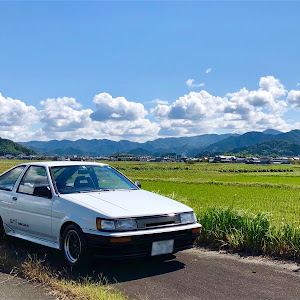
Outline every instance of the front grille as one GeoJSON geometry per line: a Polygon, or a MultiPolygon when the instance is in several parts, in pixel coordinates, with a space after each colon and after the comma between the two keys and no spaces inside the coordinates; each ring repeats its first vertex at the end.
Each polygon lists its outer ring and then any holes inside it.
{"type": "Polygon", "coordinates": [[[175,224],[175,222],[173,221],[169,221],[171,222],[164,222],[156,223],[146,224],[146,227],[158,227],[168,225],[175,224]]]}
{"type": "Polygon", "coordinates": [[[157,228],[161,227],[170,226],[176,225],[181,223],[180,215],[178,214],[174,215],[173,213],[172,215],[154,216],[149,217],[145,217],[137,218],[136,222],[137,220],[138,229],[142,229],[157,228]]]}
{"type": "Polygon", "coordinates": [[[97,256],[104,257],[109,257],[118,258],[134,256],[150,256],[153,242],[174,239],[174,252],[193,247],[193,244],[198,234],[193,234],[191,229],[188,230],[182,230],[171,232],[167,232],[141,235],[137,236],[132,236],[132,241],[128,243],[109,243],[109,237],[105,237],[88,234],[87,237],[87,241],[89,246],[97,256]]]}

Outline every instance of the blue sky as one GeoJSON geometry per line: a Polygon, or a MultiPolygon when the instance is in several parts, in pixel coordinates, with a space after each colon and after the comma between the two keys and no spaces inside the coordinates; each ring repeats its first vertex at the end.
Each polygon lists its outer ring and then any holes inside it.
{"type": "Polygon", "coordinates": [[[2,96],[0,100],[0,136],[16,140],[66,138],[100,138],[144,140],[167,136],[182,136],[206,133],[241,132],[248,130],[261,130],[272,127],[285,131],[299,127],[300,87],[300,38],[300,2],[295,1],[271,2],[222,1],[200,2],[153,2],[139,1],[125,2],[0,2],[0,92],[2,96]],[[249,91],[229,96],[226,93],[238,93],[243,87],[249,91]],[[188,79],[194,79],[195,86],[187,85],[188,79]]]}

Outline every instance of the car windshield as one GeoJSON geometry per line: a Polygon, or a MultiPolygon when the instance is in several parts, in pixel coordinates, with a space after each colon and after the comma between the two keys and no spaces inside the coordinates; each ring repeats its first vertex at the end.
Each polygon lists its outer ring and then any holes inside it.
{"type": "Polygon", "coordinates": [[[104,191],[126,189],[138,189],[135,185],[113,168],[109,166],[78,165],[73,166],[51,167],[52,174],[58,190],[60,194],[80,193],[96,191],[104,191]]]}

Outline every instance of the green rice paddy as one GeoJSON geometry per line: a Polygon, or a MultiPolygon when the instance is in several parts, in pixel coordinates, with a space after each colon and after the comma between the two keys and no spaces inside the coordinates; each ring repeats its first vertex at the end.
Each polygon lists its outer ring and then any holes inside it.
{"type": "Polygon", "coordinates": [[[231,207],[235,209],[255,214],[262,212],[267,215],[273,224],[292,223],[296,225],[300,225],[300,167],[291,165],[277,165],[261,166],[238,164],[215,164],[197,163],[192,165],[181,163],[166,163],[116,162],[112,164],[134,181],[139,179],[142,183],[142,188],[151,191],[167,195],[185,203],[190,206],[197,212],[203,212],[212,207],[231,207]]]}

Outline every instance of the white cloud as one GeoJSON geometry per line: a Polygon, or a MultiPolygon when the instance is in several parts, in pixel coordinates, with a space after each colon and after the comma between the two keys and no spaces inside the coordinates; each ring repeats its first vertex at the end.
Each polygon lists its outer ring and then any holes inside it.
{"type": "Polygon", "coordinates": [[[103,105],[107,114],[101,116],[101,121],[95,121],[90,117],[94,113],[92,109],[83,109],[81,104],[77,102],[75,98],[64,97],[53,99],[48,99],[40,102],[42,109],[40,110],[32,106],[28,106],[22,101],[9,98],[4,98],[0,93],[0,137],[7,138],[17,141],[64,139],[76,140],[82,138],[90,139],[95,138],[105,138],[114,140],[127,139],[141,141],[157,138],[160,129],[158,124],[149,120],[144,118],[147,112],[142,104],[127,101],[125,98],[118,98],[114,99],[108,94],[102,94],[95,96],[96,107],[95,114],[99,116],[98,112],[101,107],[100,103],[103,105]],[[112,101],[105,104],[103,100],[105,98],[112,101]],[[114,105],[114,109],[108,110],[114,105]]]}
{"type": "Polygon", "coordinates": [[[97,122],[93,122],[98,131],[98,137],[110,139],[114,140],[127,139],[134,141],[138,141],[140,142],[149,140],[154,139],[158,137],[159,127],[158,123],[151,122],[147,119],[141,119],[134,121],[123,121],[115,122],[117,121],[97,122]]]}
{"type": "Polygon", "coordinates": [[[300,86],[300,83],[295,84],[298,86],[300,86]]]}
{"type": "Polygon", "coordinates": [[[39,140],[56,139],[69,139],[74,140],[82,138],[105,138],[114,140],[127,139],[142,141],[157,137],[159,129],[158,124],[150,122],[149,120],[144,118],[147,113],[142,104],[127,101],[124,97],[114,98],[110,95],[106,93],[95,95],[94,102],[96,105],[96,111],[89,109],[81,109],[81,105],[73,98],[63,97],[65,98],[49,99],[40,103],[46,108],[39,113],[42,115],[41,121],[45,126],[35,133],[35,139],[39,140]]]}
{"type": "Polygon", "coordinates": [[[167,105],[170,103],[167,101],[162,100],[158,99],[155,99],[149,102],[155,104],[167,105]]]}
{"type": "Polygon", "coordinates": [[[269,92],[275,97],[273,98],[278,98],[285,95],[287,91],[286,90],[282,84],[280,83],[279,79],[277,79],[272,76],[268,76],[264,77],[261,77],[259,84],[262,90],[269,92]]]}
{"type": "Polygon", "coordinates": [[[96,111],[91,114],[91,118],[95,121],[100,121],[113,120],[118,121],[124,120],[133,121],[141,119],[145,117],[148,113],[144,108],[143,104],[134,102],[127,101],[126,98],[122,97],[113,98],[110,94],[106,93],[100,93],[94,97],[94,102],[96,105],[96,111]]]}
{"type": "Polygon", "coordinates": [[[205,72],[206,74],[210,73],[212,69],[210,68],[208,68],[205,72]]]}
{"type": "Polygon", "coordinates": [[[8,97],[8,98],[3,97],[1,93],[0,94],[0,126],[12,126],[10,125],[19,126],[29,125],[38,121],[38,116],[37,109],[32,106],[27,106],[23,101],[13,99],[8,97]]]}
{"type": "Polygon", "coordinates": [[[115,140],[126,139],[142,141],[155,138],[158,134],[159,128],[158,124],[151,122],[143,117],[148,113],[142,104],[127,101],[124,97],[114,98],[110,94],[102,93],[94,97],[94,102],[96,105],[96,111],[89,109],[82,109],[81,105],[77,102],[75,98],[70,98],[66,97],[54,99],[48,99],[40,103],[46,108],[40,111],[41,120],[43,127],[34,133],[34,139],[38,140],[61,139],[67,139],[74,140],[82,138],[92,139],[93,138],[105,138],[115,140]],[[104,110],[100,111],[102,106],[104,110]]]}
{"type": "Polygon", "coordinates": [[[187,86],[192,87],[202,87],[206,84],[202,83],[196,84],[193,82],[196,80],[192,79],[188,79],[186,82],[187,86]]]}
{"type": "Polygon", "coordinates": [[[225,94],[230,98],[231,105],[235,105],[239,104],[242,107],[246,105],[252,109],[251,106],[252,106],[259,110],[259,109],[266,108],[272,111],[278,115],[282,115],[286,110],[287,105],[286,101],[277,100],[272,93],[261,88],[257,90],[249,92],[245,87],[238,92],[225,94]]]}
{"type": "MultiPolygon", "coordinates": [[[[129,101],[123,97],[113,98],[109,93],[100,93],[90,100],[91,107],[94,101],[95,109],[84,108],[77,102],[75,98],[65,97],[41,101],[42,108],[39,110],[33,106],[27,105],[23,101],[3,97],[0,93],[0,136],[18,141],[59,139],[67,139],[74,140],[82,138],[90,139],[95,138],[99,139],[104,138],[114,140],[127,139],[135,141],[144,141],[154,139],[160,136],[188,136],[207,133],[226,132],[234,132],[241,133],[253,130],[261,131],[268,128],[278,129],[284,131],[300,128],[300,122],[289,124],[284,120],[283,115],[288,108],[300,107],[300,90],[287,91],[277,78],[270,76],[260,78],[259,85],[256,90],[249,91],[245,87],[236,92],[228,93],[222,97],[211,94],[204,90],[197,92],[191,92],[179,98],[172,103],[158,99],[150,101],[158,105],[150,110],[156,121],[150,121],[147,117],[148,113],[143,104],[129,101]]],[[[194,80],[190,84],[194,84],[194,80]]]]}
{"type": "Polygon", "coordinates": [[[164,105],[158,104],[156,107],[150,110],[153,115],[158,119],[163,119],[168,118],[169,110],[170,112],[170,107],[168,105],[164,105]]]}
{"type": "Polygon", "coordinates": [[[160,134],[192,135],[197,134],[214,132],[221,129],[233,132],[244,132],[248,130],[263,130],[267,128],[271,128],[283,130],[288,130],[290,127],[281,117],[286,110],[288,104],[286,100],[279,100],[287,92],[279,80],[271,76],[260,78],[259,88],[253,91],[249,91],[245,88],[233,93],[229,93],[224,97],[213,96],[206,91],[196,92],[192,92],[185,96],[181,97],[170,105],[158,105],[150,111],[160,122],[161,129],[160,134]]]}
{"type": "Polygon", "coordinates": [[[36,124],[39,120],[39,116],[38,111],[34,106],[27,106],[24,102],[7,97],[7,98],[3,97],[0,92],[0,136],[3,138],[7,138],[15,140],[23,139],[28,136],[32,125],[36,124]]]}
{"type": "Polygon", "coordinates": [[[154,115],[162,119],[166,114],[169,119],[177,119],[200,120],[206,117],[215,114],[215,109],[218,108],[215,103],[221,104],[222,98],[218,97],[214,97],[205,91],[198,92],[192,92],[185,96],[181,97],[177,100],[170,106],[159,106],[156,110],[156,108],[151,111],[154,115]]]}
{"type": "Polygon", "coordinates": [[[288,94],[287,100],[289,104],[293,107],[300,107],[300,90],[291,90],[288,94]]]}
{"type": "Polygon", "coordinates": [[[256,91],[253,91],[249,92],[247,96],[245,97],[245,101],[252,105],[256,107],[261,107],[272,104],[270,103],[273,103],[273,95],[268,92],[264,90],[260,90],[256,91]]]}
{"type": "Polygon", "coordinates": [[[91,112],[92,114],[92,109],[85,109],[81,110],[81,104],[77,103],[75,98],[63,97],[62,98],[52,99],[48,99],[45,101],[41,101],[41,105],[45,107],[44,109],[40,111],[41,118],[41,122],[44,123],[43,131],[47,134],[61,132],[65,134],[76,131],[81,128],[85,128],[89,127],[91,122],[90,117],[91,112]]]}

